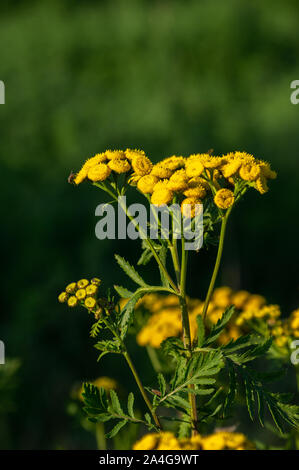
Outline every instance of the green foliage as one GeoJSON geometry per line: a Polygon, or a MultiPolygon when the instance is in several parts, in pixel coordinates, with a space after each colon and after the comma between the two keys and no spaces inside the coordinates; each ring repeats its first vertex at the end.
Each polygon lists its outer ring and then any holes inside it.
{"type": "Polygon", "coordinates": [[[270,392],[265,384],[274,380],[281,375],[281,371],[259,373],[250,368],[247,364],[260,358],[265,358],[272,343],[273,337],[264,339],[251,335],[246,335],[231,341],[224,346],[216,346],[212,349],[207,346],[218,338],[234,312],[234,308],[230,306],[205,338],[203,323],[199,316],[197,320],[198,326],[198,346],[188,359],[189,352],[185,350],[181,341],[176,338],[168,338],[162,345],[164,353],[173,357],[176,363],[174,375],[168,387],[166,387],[162,374],[158,375],[159,389],[159,397],[155,394],[153,403],[156,407],[163,405],[180,409],[185,415],[190,415],[190,405],[186,398],[190,390],[190,385],[195,387],[191,392],[196,395],[212,395],[210,402],[205,403],[198,409],[200,422],[217,415],[223,418],[228,417],[231,410],[235,405],[238,391],[242,396],[244,390],[249,417],[253,420],[257,411],[259,422],[264,425],[265,409],[269,411],[275,424],[281,433],[285,432],[283,422],[295,428],[299,426],[299,407],[291,404],[289,395],[270,392]],[[221,370],[226,370],[228,375],[228,387],[225,393],[221,385],[219,374],[221,370]],[[220,403],[215,402],[216,394],[223,395],[220,403]]]}
{"type": "Polygon", "coordinates": [[[134,282],[142,287],[148,287],[148,286],[142,278],[137,272],[134,267],[129,264],[126,260],[118,255],[114,255],[117,261],[120,266],[124,271],[134,282]]]}
{"type": "Polygon", "coordinates": [[[106,435],[107,438],[112,438],[128,423],[142,424],[151,430],[155,430],[155,426],[152,422],[151,418],[147,413],[142,420],[137,418],[134,409],[134,395],[131,391],[128,396],[127,405],[127,411],[124,411],[124,407],[120,402],[118,395],[114,390],[110,390],[109,395],[104,388],[100,388],[88,383],[84,383],[82,396],[84,401],[84,410],[91,422],[105,422],[113,420],[116,423],[106,435]]]}
{"type": "Polygon", "coordinates": [[[190,412],[190,405],[187,400],[187,396],[190,391],[190,386],[194,386],[191,391],[196,395],[208,395],[214,393],[214,388],[205,386],[215,385],[216,380],[213,376],[218,374],[223,366],[221,358],[221,353],[216,351],[211,351],[206,354],[200,353],[194,353],[189,360],[184,357],[179,356],[174,375],[168,387],[166,386],[166,382],[162,374],[158,374],[159,390],[159,395],[154,394],[154,406],[157,407],[163,405],[169,407],[181,409],[188,415],[190,412]]]}
{"type": "Polygon", "coordinates": [[[216,341],[219,336],[231,318],[235,311],[235,306],[231,306],[226,309],[226,310],[223,315],[212,328],[209,334],[206,338],[203,343],[203,346],[207,346],[216,341]]]}
{"type": "Polygon", "coordinates": [[[133,296],[133,292],[132,292],[125,288],[121,286],[114,285],[114,288],[119,295],[120,297],[125,298],[131,298],[133,296]]]}
{"type": "MultiPolygon", "coordinates": [[[[298,108],[289,103],[289,82],[299,74],[296,56],[299,45],[297,28],[298,1],[271,2],[271,9],[265,2],[200,2],[193,0],[187,6],[181,1],[168,2],[163,6],[156,2],[78,2],[73,0],[36,2],[32,0],[13,2],[5,0],[1,16],[0,40],[3,46],[0,77],[7,84],[7,104],[1,107],[1,126],[3,214],[3,263],[5,270],[3,281],[3,310],[1,329],[7,336],[7,344],[13,344],[26,365],[22,377],[21,399],[17,402],[21,413],[11,423],[14,430],[10,446],[15,447],[26,441],[31,448],[57,447],[57,428],[66,430],[62,437],[67,446],[75,431],[65,426],[64,400],[57,401],[55,383],[61,383],[61,393],[66,398],[71,383],[88,370],[92,376],[97,373],[97,365],[92,365],[93,352],[89,350],[90,339],[81,334],[87,323],[83,315],[71,316],[71,327],[65,330],[65,317],[53,299],[61,284],[83,272],[93,274],[104,265],[107,284],[115,282],[115,269],[108,261],[112,251],[111,242],[98,243],[91,235],[93,223],[93,208],[99,202],[97,193],[87,189],[70,191],[65,181],[69,172],[80,167],[83,155],[115,146],[120,147],[134,145],[144,148],[155,158],[177,152],[188,153],[213,146],[217,152],[230,146],[260,152],[280,169],[279,184],[274,184],[271,197],[260,198],[261,213],[256,212],[256,201],[247,201],[243,207],[247,217],[236,217],[235,224],[238,240],[233,233],[227,240],[229,252],[242,253],[242,265],[250,265],[246,272],[248,288],[257,291],[262,285],[264,294],[287,306],[295,305],[297,290],[297,270],[299,251],[295,249],[299,224],[296,219],[297,183],[294,178],[294,155],[298,147],[298,108]],[[284,230],[284,250],[277,250],[277,239],[272,233],[278,212],[281,217],[281,226],[287,227],[292,219],[292,230],[284,230]],[[36,377],[44,372],[44,388],[35,388],[36,377]],[[260,270],[262,256],[267,256],[268,270],[260,270]],[[53,349],[53,337],[60,338],[63,330],[63,340],[53,349]],[[257,226],[261,235],[254,244],[247,243],[256,235],[257,226]],[[70,235],[56,230],[63,224],[68,227],[70,235]],[[29,434],[27,423],[34,423],[35,432],[29,434]],[[21,226],[22,243],[17,243],[21,226]],[[32,399],[39,406],[31,407],[32,399]]],[[[189,279],[189,292],[197,292],[200,278],[205,279],[210,270],[197,265],[189,279]]],[[[118,370],[120,380],[127,384],[127,371],[118,370]]],[[[108,358],[103,365],[103,373],[111,371],[108,358]]],[[[94,444],[79,437],[79,442],[89,448],[94,444]]],[[[226,261],[230,269],[235,267],[234,257],[226,261]]],[[[137,368],[145,367],[141,355],[137,360],[137,368]]],[[[7,428],[0,435],[2,443],[6,442],[7,428]]],[[[215,244],[217,234],[206,233],[215,244]]]]}

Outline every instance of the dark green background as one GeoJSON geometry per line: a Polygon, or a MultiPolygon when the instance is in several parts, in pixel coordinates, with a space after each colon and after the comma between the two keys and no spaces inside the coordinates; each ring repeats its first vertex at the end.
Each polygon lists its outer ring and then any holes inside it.
{"type": "MultiPolygon", "coordinates": [[[[137,257],[136,242],[98,241],[94,234],[96,205],[102,201],[102,194],[88,184],[75,188],[66,183],[70,170],[77,170],[86,158],[107,148],[142,148],[155,161],[174,153],[186,155],[214,148],[217,155],[235,150],[244,150],[271,162],[279,177],[271,185],[271,191],[262,197],[254,190],[236,210],[228,233],[222,270],[218,282],[265,295],[271,303],[280,303],[285,315],[298,305],[298,224],[297,195],[298,189],[299,107],[290,103],[290,82],[299,78],[299,42],[298,25],[299,5],[297,0],[245,1],[109,1],[1,1],[0,9],[0,78],[6,84],[6,104],[0,106],[1,212],[2,261],[0,338],[6,342],[7,356],[21,358],[22,364],[18,378],[15,412],[6,417],[6,426],[1,435],[0,448],[89,448],[94,446],[93,437],[74,429],[72,420],[65,412],[71,387],[75,381],[105,374],[113,375],[129,388],[131,383],[127,373],[116,359],[104,358],[100,366],[96,362],[96,353],[88,336],[89,320],[83,312],[69,309],[58,304],[57,295],[67,282],[83,277],[97,275],[103,278],[105,289],[116,282],[123,283],[125,279],[112,258],[115,251],[134,261],[137,257]]],[[[194,254],[188,284],[189,294],[203,298],[215,252],[194,254]]],[[[146,358],[140,354],[139,368],[143,368],[146,358]]]]}

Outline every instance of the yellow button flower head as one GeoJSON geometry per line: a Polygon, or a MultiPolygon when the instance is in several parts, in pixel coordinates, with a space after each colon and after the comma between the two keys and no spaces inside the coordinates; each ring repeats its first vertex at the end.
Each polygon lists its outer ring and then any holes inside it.
{"type": "Polygon", "coordinates": [[[204,169],[204,166],[202,162],[201,155],[202,154],[195,154],[197,155],[192,155],[187,159],[185,164],[186,172],[186,173],[190,178],[199,176],[203,173],[204,169]]]}
{"type": "Polygon", "coordinates": [[[65,291],[66,289],[66,292],[71,294],[72,293],[76,290],[77,285],[74,281],[73,283],[71,283],[67,285],[65,291]]]}
{"type": "Polygon", "coordinates": [[[222,157],[216,156],[212,156],[208,154],[204,154],[201,156],[201,160],[205,168],[211,169],[215,169],[220,167],[222,165],[223,161],[222,157]]]}
{"type": "Polygon", "coordinates": [[[88,173],[88,177],[91,181],[95,182],[99,181],[103,181],[107,179],[110,176],[111,170],[108,165],[104,164],[105,163],[101,163],[97,165],[96,165],[89,169],[88,173]]]}
{"type": "Polygon", "coordinates": [[[241,160],[236,159],[232,159],[225,163],[221,166],[221,171],[224,177],[226,178],[230,178],[238,173],[240,167],[242,163],[241,160]]]}
{"type": "Polygon", "coordinates": [[[60,303],[64,303],[67,299],[68,298],[68,294],[66,292],[62,292],[58,297],[58,299],[60,303]]]}
{"type": "MultiPolygon", "coordinates": [[[[131,161],[133,169],[136,174],[140,176],[144,176],[150,173],[152,169],[152,164],[149,158],[147,158],[145,154],[142,152],[135,151],[134,150],[135,154],[129,153],[130,158],[131,156],[131,161]]],[[[128,158],[129,158],[127,153],[126,151],[127,157],[128,158]]]]}
{"type": "Polygon", "coordinates": [[[260,166],[256,163],[254,162],[250,162],[248,163],[242,164],[240,170],[239,169],[239,174],[242,179],[246,181],[254,181],[260,176],[261,170],[260,166]]]}
{"type": "Polygon", "coordinates": [[[174,171],[184,167],[185,163],[185,158],[181,156],[177,156],[173,155],[173,156],[167,158],[163,160],[162,160],[161,164],[163,167],[172,171],[174,171]]]}
{"type": "Polygon", "coordinates": [[[214,198],[214,203],[215,201],[216,206],[222,209],[227,209],[233,205],[234,201],[234,195],[232,191],[228,189],[223,188],[223,189],[218,190],[214,198]]]}
{"type": "Polygon", "coordinates": [[[115,159],[126,159],[126,155],[124,151],[118,150],[107,150],[105,153],[106,157],[110,160],[115,159]]]}
{"type": "Polygon", "coordinates": [[[151,203],[158,206],[166,204],[169,204],[172,200],[174,195],[173,192],[166,187],[165,187],[158,189],[154,189],[154,190],[151,197],[151,203]]]}
{"type": "Polygon", "coordinates": [[[96,301],[94,297],[92,297],[88,296],[88,298],[87,296],[84,302],[84,305],[89,309],[93,309],[95,307],[96,303],[96,301]]]}
{"type": "Polygon", "coordinates": [[[153,175],[145,175],[138,180],[137,187],[143,194],[152,194],[154,187],[157,183],[159,181],[158,177],[157,177],[153,175]]]}
{"type": "Polygon", "coordinates": [[[258,190],[260,194],[265,194],[269,189],[267,185],[267,181],[265,177],[262,175],[256,180],[255,185],[256,189],[258,190]]]}
{"type": "Polygon", "coordinates": [[[100,285],[101,281],[99,278],[94,277],[94,278],[91,279],[91,284],[100,285]]]}
{"type": "Polygon", "coordinates": [[[76,175],[73,181],[77,185],[81,184],[87,177],[88,171],[88,169],[83,167],[76,175]]]}
{"type": "Polygon", "coordinates": [[[69,307],[74,307],[78,304],[78,300],[76,296],[73,296],[69,297],[69,298],[67,302],[69,307]]]}
{"type": "Polygon", "coordinates": [[[184,216],[193,218],[196,214],[196,206],[197,204],[201,204],[201,200],[195,197],[188,197],[183,200],[181,206],[181,211],[184,216]]]}
{"type": "Polygon", "coordinates": [[[205,197],[206,196],[207,188],[209,188],[209,186],[206,181],[199,177],[193,177],[195,178],[191,178],[188,182],[188,188],[184,191],[184,195],[187,197],[195,197],[201,199],[205,197]]]}
{"type": "Polygon", "coordinates": [[[154,165],[152,169],[151,174],[161,179],[170,178],[173,172],[173,171],[168,168],[164,166],[160,163],[159,163],[155,165],[154,165]]]}
{"type": "Polygon", "coordinates": [[[125,173],[131,170],[131,166],[128,160],[126,159],[121,159],[113,158],[108,164],[109,168],[115,172],[119,174],[125,173]]]}
{"type": "Polygon", "coordinates": [[[248,163],[252,162],[252,163],[256,161],[256,159],[250,154],[246,152],[242,151],[243,152],[237,151],[234,154],[234,159],[239,160],[243,163],[248,163]]]}
{"type": "Polygon", "coordinates": [[[188,188],[188,182],[189,178],[186,173],[185,169],[181,169],[176,171],[175,172],[170,178],[168,184],[168,188],[173,191],[182,191],[188,188]]]}
{"type": "Polygon", "coordinates": [[[77,287],[80,289],[84,289],[89,283],[90,282],[86,279],[82,279],[77,282],[77,287]]]}
{"type": "Polygon", "coordinates": [[[138,156],[145,156],[145,152],[143,150],[133,149],[126,149],[125,153],[126,157],[129,161],[130,161],[134,160],[132,159],[138,156]]]}
{"type": "Polygon", "coordinates": [[[92,296],[96,294],[98,289],[98,286],[94,284],[91,284],[86,287],[86,293],[88,296],[92,296]]]}
{"type": "Polygon", "coordinates": [[[94,166],[107,160],[105,153],[99,153],[101,154],[96,154],[95,156],[88,159],[84,164],[81,169],[77,174],[74,180],[74,183],[78,185],[79,184],[86,179],[88,175],[88,171],[94,166]]]}
{"type": "Polygon", "coordinates": [[[270,165],[268,162],[265,162],[260,160],[259,163],[261,170],[263,176],[267,179],[276,179],[277,175],[277,174],[275,171],[271,170],[270,165]]]}
{"type": "Polygon", "coordinates": [[[78,289],[75,295],[76,295],[76,296],[79,300],[83,300],[86,296],[86,290],[81,288],[82,289],[78,289]]]}

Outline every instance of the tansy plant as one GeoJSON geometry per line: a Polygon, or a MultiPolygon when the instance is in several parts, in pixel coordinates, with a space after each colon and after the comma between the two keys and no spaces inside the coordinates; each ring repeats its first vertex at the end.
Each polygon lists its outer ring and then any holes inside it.
{"type": "MultiPolygon", "coordinates": [[[[191,206],[190,218],[194,218],[196,204],[203,204],[204,249],[209,244],[217,244],[217,256],[204,302],[187,298],[186,281],[188,256],[183,232],[178,239],[171,230],[169,238],[159,238],[154,241],[142,234],[142,253],[137,265],[145,265],[154,259],[160,271],[161,283],[153,286],[126,260],[118,255],[114,256],[119,265],[137,286],[134,292],[124,287],[113,286],[120,299],[102,292],[99,279],[83,279],[69,284],[58,298],[70,307],[83,306],[94,318],[90,336],[96,339],[95,347],[101,352],[99,358],[111,352],[124,357],[134,377],[148,410],[143,417],[134,413],[134,393],[130,392],[125,411],[115,390],[109,392],[86,382],[83,387],[84,408],[90,420],[96,422],[115,421],[107,436],[112,437],[128,422],[142,424],[150,430],[152,435],[168,431],[168,420],[172,421],[171,430],[184,439],[199,437],[192,441],[205,448],[205,441],[200,435],[214,424],[229,417],[236,402],[241,403],[244,397],[250,417],[254,420],[256,413],[262,426],[266,411],[282,433],[284,424],[297,428],[299,419],[299,407],[289,404],[289,395],[271,392],[268,381],[278,375],[272,371],[270,351],[275,334],[272,328],[262,331],[245,329],[245,323],[254,318],[239,306],[249,300],[249,293],[228,293],[225,303],[214,302],[220,292],[214,289],[222,254],[227,223],[235,205],[252,188],[263,194],[268,190],[267,181],[276,177],[269,164],[244,152],[235,152],[222,156],[213,156],[209,153],[188,156],[171,156],[154,165],[142,150],[109,150],[86,160],[79,172],[71,177],[71,182],[76,186],[86,181],[105,192],[116,202],[132,187],[144,196],[146,203],[170,207],[173,203],[180,204],[183,216],[186,206],[191,206]],[[145,387],[126,346],[128,331],[136,332],[138,344],[148,347],[154,365],[158,371],[156,384],[145,387]],[[257,371],[253,363],[263,356],[269,361],[271,373],[257,371]],[[140,329],[138,311],[146,302],[151,316],[144,320],[140,329]],[[153,348],[159,348],[163,356],[169,358],[164,372],[157,356],[153,357],[153,348]],[[164,319],[158,318],[152,308],[157,301],[163,307],[164,319]],[[167,334],[162,333],[168,314],[169,318],[167,334]],[[110,331],[110,339],[104,339],[102,335],[103,330],[110,331]],[[176,311],[171,318],[171,307],[176,311]],[[173,410],[165,413],[165,407],[173,410]]],[[[256,310],[266,308],[257,295],[252,297],[252,304],[256,310]]],[[[268,315],[277,318],[277,314],[268,308],[268,315]]],[[[128,217],[133,220],[127,208],[122,206],[128,217]]],[[[159,442],[155,436],[151,441],[159,442]]]]}

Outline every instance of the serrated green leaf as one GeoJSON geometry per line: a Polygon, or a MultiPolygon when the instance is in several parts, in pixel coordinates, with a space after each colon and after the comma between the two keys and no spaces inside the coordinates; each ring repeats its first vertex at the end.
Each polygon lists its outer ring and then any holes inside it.
{"type": "Polygon", "coordinates": [[[169,337],[163,341],[160,346],[162,350],[165,355],[169,355],[175,357],[178,361],[182,354],[182,353],[185,349],[184,345],[181,339],[176,337],[169,337]]]}
{"type": "Polygon", "coordinates": [[[211,385],[216,383],[216,379],[212,378],[199,378],[197,379],[193,379],[192,382],[193,384],[198,385],[211,385]]]}
{"type": "Polygon", "coordinates": [[[222,331],[230,320],[235,311],[235,307],[232,305],[226,309],[222,316],[212,328],[210,333],[206,339],[205,340],[203,346],[207,346],[212,343],[218,338],[222,331]]]}
{"type": "Polygon", "coordinates": [[[230,409],[234,402],[237,390],[237,379],[235,370],[233,365],[228,359],[227,364],[227,365],[229,373],[229,388],[228,393],[225,399],[223,410],[224,416],[226,415],[228,410],[230,409]]]}
{"type": "Polygon", "coordinates": [[[120,315],[121,317],[120,325],[121,339],[124,339],[127,333],[129,327],[131,323],[133,314],[136,304],[138,301],[146,292],[140,289],[138,289],[133,295],[129,301],[126,304],[122,310],[120,315]]]}
{"type": "Polygon", "coordinates": [[[264,400],[263,393],[260,392],[260,390],[257,390],[256,393],[257,397],[258,415],[259,420],[261,425],[264,426],[264,409],[265,405],[264,400]]]}
{"type": "Polygon", "coordinates": [[[127,402],[128,414],[133,418],[135,418],[134,411],[134,395],[131,391],[128,396],[128,404],[127,402]]]}
{"type": "Polygon", "coordinates": [[[106,435],[107,438],[111,438],[113,437],[126,425],[127,421],[123,420],[124,421],[119,421],[110,432],[109,431],[106,435]]]}
{"type": "Polygon", "coordinates": [[[159,388],[161,393],[161,397],[163,397],[165,395],[166,391],[166,382],[164,377],[162,373],[159,373],[158,376],[159,388]]]}
{"type": "Polygon", "coordinates": [[[189,389],[189,393],[192,393],[196,395],[208,395],[214,392],[216,390],[213,388],[206,389],[204,388],[199,388],[197,389],[189,389]]]}
{"type": "Polygon", "coordinates": [[[153,256],[153,254],[151,250],[147,248],[145,249],[144,249],[137,263],[137,265],[147,265],[149,261],[150,261],[153,256]]]}
{"type": "Polygon", "coordinates": [[[243,364],[254,360],[261,356],[265,355],[271,346],[273,341],[273,337],[270,337],[267,339],[262,343],[258,345],[254,345],[250,346],[249,347],[246,351],[241,354],[237,355],[231,355],[230,357],[235,361],[239,363],[239,364],[243,364]]]}
{"type": "Polygon", "coordinates": [[[107,422],[113,418],[111,415],[112,414],[106,413],[100,413],[102,414],[97,414],[96,419],[96,421],[101,422],[107,422]]]}
{"type": "Polygon", "coordinates": [[[232,339],[225,345],[220,348],[227,353],[231,353],[239,350],[249,346],[253,344],[253,335],[249,334],[247,335],[241,336],[234,340],[232,339]]]}
{"type": "Polygon", "coordinates": [[[114,286],[115,291],[119,294],[120,297],[124,298],[128,298],[132,297],[133,293],[127,289],[121,286],[115,285],[114,286]]]}
{"type": "Polygon", "coordinates": [[[254,390],[250,381],[246,376],[244,379],[245,393],[247,406],[249,414],[250,417],[253,422],[254,419],[255,403],[254,394],[254,390]]]}
{"type": "Polygon", "coordinates": [[[120,256],[116,254],[115,257],[117,261],[120,266],[124,271],[134,282],[142,287],[148,287],[147,283],[146,283],[135,269],[135,268],[128,263],[125,259],[120,256]]]}
{"type": "Polygon", "coordinates": [[[121,416],[125,415],[124,414],[120,404],[119,399],[116,392],[114,390],[110,390],[111,405],[112,411],[121,416]]]}
{"type": "Polygon", "coordinates": [[[148,424],[148,425],[152,426],[152,421],[151,417],[149,413],[145,413],[144,417],[146,421],[148,424]]]}

